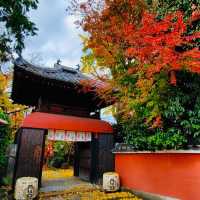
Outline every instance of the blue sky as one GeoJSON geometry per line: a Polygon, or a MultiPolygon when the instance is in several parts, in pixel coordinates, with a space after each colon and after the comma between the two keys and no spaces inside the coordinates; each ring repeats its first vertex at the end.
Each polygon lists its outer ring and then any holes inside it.
{"type": "Polygon", "coordinates": [[[53,66],[57,59],[61,60],[63,65],[74,67],[80,63],[81,51],[82,47],[81,42],[79,35],[82,33],[80,28],[78,29],[74,23],[75,17],[67,15],[66,9],[69,3],[69,0],[40,0],[39,2],[38,9],[31,11],[30,16],[31,20],[35,23],[38,29],[37,36],[27,38],[25,42],[26,47],[22,54],[25,59],[30,60],[34,60],[34,62],[38,62],[44,64],[48,66],[53,66]]]}

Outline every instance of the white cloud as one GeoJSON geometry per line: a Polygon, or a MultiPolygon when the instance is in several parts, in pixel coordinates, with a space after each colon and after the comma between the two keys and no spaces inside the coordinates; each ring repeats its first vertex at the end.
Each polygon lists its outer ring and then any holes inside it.
{"type": "Polygon", "coordinates": [[[67,2],[64,0],[57,0],[59,1],[51,0],[41,0],[37,10],[32,12],[30,15],[31,20],[35,22],[39,30],[37,36],[27,39],[25,44],[26,48],[23,53],[24,59],[31,59],[30,55],[35,54],[40,54],[43,59],[43,62],[47,65],[53,65],[57,59],[64,61],[61,63],[71,66],[78,64],[80,61],[82,47],[80,37],[79,39],[79,34],[82,33],[80,29],[78,29],[74,23],[77,19],[72,16],[68,16],[65,10],[67,6],[67,2]]]}
{"type": "Polygon", "coordinates": [[[70,30],[75,33],[77,33],[77,25],[74,23],[79,19],[77,17],[73,16],[66,16],[63,21],[66,28],[70,30]]]}
{"type": "Polygon", "coordinates": [[[79,60],[77,59],[63,59],[62,61],[62,65],[76,68],[78,67],[75,65],[79,64],[79,60]]]}

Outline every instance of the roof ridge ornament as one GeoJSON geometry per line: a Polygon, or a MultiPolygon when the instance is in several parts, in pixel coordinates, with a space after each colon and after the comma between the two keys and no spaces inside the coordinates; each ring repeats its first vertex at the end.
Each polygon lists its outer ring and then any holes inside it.
{"type": "Polygon", "coordinates": [[[62,62],[59,58],[56,63],[58,65],[60,65],[62,62]]]}
{"type": "Polygon", "coordinates": [[[62,62],[59,58],[56,63],[54,65],[54,69],[58,69],[64,71],[65,73],[65,71],[69,73],[77,74],[78,72],[78,70],[74,69],[74,68],[62,65],[61,66],[61,62],[62,62]]]}
{"type": "Polygon", "coordinates": [[[75,65],[77,66],[77,69],[76,70],[80,71],[81,66],[80,65],[80,64],[75,65]]]}

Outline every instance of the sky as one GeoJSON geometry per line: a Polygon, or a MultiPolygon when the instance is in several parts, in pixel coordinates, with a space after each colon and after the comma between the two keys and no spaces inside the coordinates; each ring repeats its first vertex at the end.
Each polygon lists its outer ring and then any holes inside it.
{"type": "Polygon", "coordinates": [[[30,12],[30,18],[36,25],[38,29],[37,36],[32,37],[28,37],[25,41],[25,48],[22,54],[25,59],[30,60],[36,63],[43,64],[50,67],[59,59],[62,61],[62,64],[71,67],[76,67],[76,65],[80,63],[80,60],[82,48],[82,44],[79,35],[84,32],[74,24],[75,18],[74,16],[69,16],[66,11],[66,9],[69,4],[69,0],[40,0],[39,2],[38,9],[30,12]]]}
{"type": "MultiPolygon", "coordinates": [[[[77,20],[74,16],[67,15],[66,9],[69,4],[69,0],[40,0],[39,2],[38,9],[31,11],[29,15],[31,20],[35,23],[38,30],[37,35],[33,37],[28,37],[25,41],[25,48],[22,53],[22,56],[27,60],[40,65],[49,67],[53,67],[54,63],[59,59],[62,61],[61,64],[70,67],[77,67],[76,65],[80,64],[80,60],[82,52],[82,43],[79,35],[84,32],[73,23],[77,20]]],[[[101,114],[101,119],[114,123],[115,121],[112,115],[105,114],[101,114]]]]}

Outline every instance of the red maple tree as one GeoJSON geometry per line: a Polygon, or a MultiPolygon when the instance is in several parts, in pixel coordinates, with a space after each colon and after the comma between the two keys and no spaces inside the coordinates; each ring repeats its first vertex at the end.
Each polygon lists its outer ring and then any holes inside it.
{"type": "Polygon", "coordinates": [[[172,14],[168,14],[166,17],[161,20],[156,19],[156,15],[146,12],[145,11],[139,28],[130,24],[124,24],[124,29],[122,33],[129,47],[125,50],[125,56],[135,59],[139,61],[140,65],[137,69],[142,71],[149,77],[156,73],[159,73],[162,69],[170,73],[171,77],[170,81],[172,84],[176,84],[175,71],[185,69],[196,73],[200,73],[200,52],[198,48],[193,48],[190,50],[183,52],[176,47],[181,47],[191,42],[191,43],[198,38],[200,38],[200,33],[198,32],[188,36],[185,34],[187,29],[187,23],[184,22],[182,12],[177,12],[172,14]]]}
{"type": "MultiPolygon", "coordinates": [[[[85,47],[89,49],[95,59],[96,59],[95,66],[102,68],[107,68],[111,73],[111,78],[103,79],[109,83],[106,88],[100,88],[100,95],[108,99],[113,98],[120,104],[120,113],[124,112],[128,116],[135,112],[132,105],[139,105],[147,103],[151,94],[152,89],[155,85],[156,80],[155,75],[159,74],[164,72],[168,77],[168,83],[172,85],[176,86],[177,82],[176,77],[177,71],[184,70],[194,73],[200,73],[200,52],[198,47],[196,47],[196,41],[200,39],[200,32],[194,32],[189,35],[187,33],[187,28],[195,21],[199,19],[199,11],[195,11],[189,20],[184,22],[184,16],[180,11],[167,14],[160,20],[156,14],[146,10],[141,0],[113,0],[111,1],[105,1],[105,5],[103,9],[99,11],[95,11],[86,4],[81,6],[85,12],[85,16],[81,24],[84,30],[89,33],[88,39],[85,47]],[[113,87],[119,92],[113,94],[113,87]]],[[[155,102],[155,107],[151,106],[152,111],[147,122],[154,121],[155,127],[161,124],[160,110],[156,106],[158,102],[155,102]]]]}

